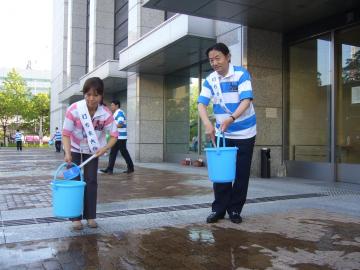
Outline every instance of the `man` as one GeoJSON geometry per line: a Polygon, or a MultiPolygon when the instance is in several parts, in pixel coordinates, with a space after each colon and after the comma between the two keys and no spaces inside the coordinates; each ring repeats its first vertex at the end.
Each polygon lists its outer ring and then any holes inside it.
{"type": "Polygon", "coordinates": [[[212,212],[207,218],[207,223],[213,223],[224,218],[226,211],[229,215],[231,222],[236,223],[242,223],[241,212],[246,201],[252,157],[256,134],[256,114],[252,103],[253,97],[250,74],[246,69],[240,66],[234,66],[230,63],[231,57],[228,47],[222,43],[218,43],[208,48],[206,55],[209,60],[210,64],[214,70],[204,81],[203,87],[198,99],[198,106],[199,114],[205,128],[205,132],[215,144],[215,131],[224,133],[226,140],[226,145],[230,147],[237,147],[236,175],[233,183],[214,183],[213,187],[215,200],[212,205],[212,212]],[[214,128],[207,114],[206,108],[212,99],[213,104],[213,108],[216,119],[216,124],[214,128]]]}
{"type": "Polygon", "coordinates": [[[118,139],[115,145],[111,148],[108,165],[106,169],[101,169],[100,172],[109,174],[113,174],[113,170],[115,163],[119,149],[121,154],[125,160],[127,165],[127,170],[123,171],[123,173],[134,173],[134,166],[132,160],[126,147],[127,138],[126,119],[124,112],[120,108],[120,103],[117,99],[111,102],[110,108],[113,113],[115,120],[117,124],[119,134],[118,139]]]}
{"type": "Polygon", "coordinates": [[[18,130],[16,130],[15,138],[17,149],[17,151],[22,151],[22,133],[18,130]]]}
{"type": "Polygon", "coordinates": [[[61,133],[58,129],[58,127],[56,127],[55,130],[55,132],[52,138],[50,139],[55,141],[55,144],[56,152],[61,152],[61,145],[62,137],[61,133]]]}

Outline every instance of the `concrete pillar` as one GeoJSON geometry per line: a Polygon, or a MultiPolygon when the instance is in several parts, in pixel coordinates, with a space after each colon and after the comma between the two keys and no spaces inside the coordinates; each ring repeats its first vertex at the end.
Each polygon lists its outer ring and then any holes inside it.
{"type": "MultiPolygon", "coordinates": [[[[163,161],[163,153],[164,145],[163,130],[164,122],[163,117],[164,113],[163,104],[164,97],[163,82],[163,76],[150,75],[135,73],[130,73],[128,77],[127,102],[128,143],[128,148],[131,155],[136,161],[147,162],[156,162],[163,161]]],[[[129,0],[128,31],[128,44],[130,45],[138,40],[142,36],[164,21],[164,12],[150,9],[142,8],[142,0],[129,0]]]]}
{"type": "Polygon", "coordinates": [[[151,75],[142,75],[134,74],[128,77],[127,108],[128,143],[128,147],[131,155],[136,161],[149,162],[156,162],[163,161],[163,149],[164,140],[163,136],[164,116],[164,106],[163,102],[164,98],[163,83],[163,76],[151,75]]]}
{"type": "Polygon", "coordinates": [[[243,64],[250,71],[252,78],[252,84],[254,92],[254,103],[257,116],[257,131],[256,146],[254,152],[252,171],[252,175],[259,175],[260,161],[260,149],[263,147],[270,147],[271,151],[271,174],[274,176],[281,173],[282,164],[283,138],[283,95],[282,90],[283,72],[282,67],[283,63],[282,46],[282,34],[280,33],[244,27],[244,50],[243,64]]]}
{"type": "Polygon", "coordinates": [[[53,43],[52,52],[51,91],[51,95],[50,110],[51,111],[50,128],[51,132],[53,132],[57,126],[60,128],[62,127],[64,112],[65,113],[66,106],[60,103],[58,95],[61,91],[65,89],[67,85],[67,51],[68,7],[68,0],[62,1],[53,1],[53,33],[57,33],[52,36],[52,45],[53,43]]]}
{"type": "Polygon", "coordinates": [[[160,24],[164,21],[164,11],[157,10],[145,8],[142,7],[142,0],[129,0],[128,3],[129,8],[128,21],[128,45],[130,45],[138,40],[142,36],[160,24]]]}
{"type": "Polygon", "coordinates": [[[67,85],[69,86],[73,83],[78,81],[86,72],[86,45],[87,23],[87,0],[69,0],[68,9],[68,38],[67,42],[68,46],[67,57],[67,75],[68,81],[67,85]]]}
{"type": "Polygon", "coordinates": [[[90,28],[89,35],[89,71],[91,71],[97,67],[97,66],[105,61],[110,59],[114,59],[114,0],[91,0],[90,5],[89,28],[90,28]]]}

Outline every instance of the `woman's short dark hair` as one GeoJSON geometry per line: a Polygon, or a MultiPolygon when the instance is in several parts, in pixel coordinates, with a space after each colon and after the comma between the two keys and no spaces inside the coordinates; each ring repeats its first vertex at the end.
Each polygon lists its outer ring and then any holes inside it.
{"type": "Polygon", "coordinates": [[[98,77],[92,77],[88,79],[87,79],[84,84],[83,89],[82,91],[84,95],[91,89],[94,89],[97,93],[99,95],[103,96],[104,89],[104,85],[102,80],[98,77]]]}
{"type": "Polygon", "coordinates": [[[110,103],[112,103],[120,108],[120,101],[118,100],[114,100],[110,103]]]}
{"type": "Polygon", "coordinates": [[[223,43],[217,43],[207,49],[206,52],[207,59],[209,56],[209,52],[213,50],[219,51],[223,53],[226,56],[230,53],[229,48],[223,43]]]}

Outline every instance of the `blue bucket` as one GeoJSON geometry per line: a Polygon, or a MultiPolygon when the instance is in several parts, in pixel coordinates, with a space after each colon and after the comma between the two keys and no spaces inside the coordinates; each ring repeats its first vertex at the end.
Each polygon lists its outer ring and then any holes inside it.
{"type": "Polygon", "coordinates": [[[223,133],[217,135],[217,148],[205,148],[207,160],[208,174],[209,178],[212,182],[219,183],[224,183],[231,182],[235,179],[236,167],[237,147],[225,147],[225,137],[223,133]],[[223,136],[223,147],[219,147],[220,137],[223,136]]]}
{"type": "Polygon", "coordinates": [[[54,176],[54,178],[51,184],[52,188],[52,193],[53,201],[52,199],[53,207],[53,212],[55,217],[68,218],[72,218],[81,216],[83,212],[84,194],[84,189],[86,184],[84,181],[82,172],[80,172],[80,181],[74,180],[70,180],[56,179],[58,174],[60,170],[67,166],[67,163],[62,163],[58,168],[54,176]]]}

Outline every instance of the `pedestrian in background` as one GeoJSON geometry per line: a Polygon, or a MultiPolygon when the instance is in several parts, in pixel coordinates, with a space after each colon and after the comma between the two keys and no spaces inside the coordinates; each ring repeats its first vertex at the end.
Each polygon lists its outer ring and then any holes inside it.
{"type": "Polygon", "coordinates": [[[52,138],[50,139],[53,141],[55,141],[55,146],[56,152],[61,152],[61,145],[62,137],[61,133],[58,128],[57,126],[55,129],[55,132],[52,138]]]}
{"type": "Polygon", "coordinates": [[[23,136],[21,132],[20,133],[19,129],[16,130],[15,138],[17,149],[17,151],[22,151],[22,142],[23,136]]]}
{"type": "Polygon", "coordinates": [[[242,223],[241,212],[246,200],[249,180],[252,157],[256,133],[256,116],[252,102],[253,98],[253,94],[250,74],[244,67],[238,66],[234,66],[230,63],[231,59],[230,51],[226,45],[222,43],[218,43],[207,49],[206,54],[214,71],[205,80],[200,94],[198,100],[198,106],[199,114],[204,124],[207,135],[215,145],[215,128],[218,135],[223,132],[226,139],[226,146],[231,147],[237,147],[236,172],[234,183],[214,183],[213,186],[215,199],[212,205],[212,212],[207,218],[207,223],[213,223],[223,218],[228,212],[230,219],[233,223],[242,223]],[[216,119],[216,124],[214,128],[207,114],[206,109],[211,99],[213,103],[213,109],[216,119]]]}
{"type": "Polygon", "coordinates": [[[98,157],[101,156],[116,143],[118,135],[116,124],[112,114],[109,109],[102,105],[104,86],[103,81],[97,77],[92,77],[85,81],[83,88],[84,99],[74,103],[67,109],[62,132],[65,155],[64,160],[69,163],[73,162],[78,165],[89,158],[95,153],[97,157],[84,166],[84,179],[86,183],[84,197],[84,206],[83,215],[79,217],[70,219],[73,221],[73,229],[78,230],[84,229],[80,219],[86,219],[89,228],[97,228],[96,217],[97,191],[97,181],[98,157]],[[111,137],[106,144],[106,133],[109,133],[111,137]]]}
{"type": "Polygon", "coordinates": [[[126,147],[127,137],[127,132],[126,119],[124,111],[120,109],[120,101],[114,100],[111,104],[110,108],[113,113],[114,118],[117,124],[119,135],[116,144],[112,147],[110,152],[108,165],[106,169],[101,169],[100,172],[109,174],[113,174],[113,170],[117,156],[117,154],[119,151],[125,160],[127,165],[127,170],[123,171],[123,173],[134,173],[134,166],[132,160],[128,151],[126,147]]]}

